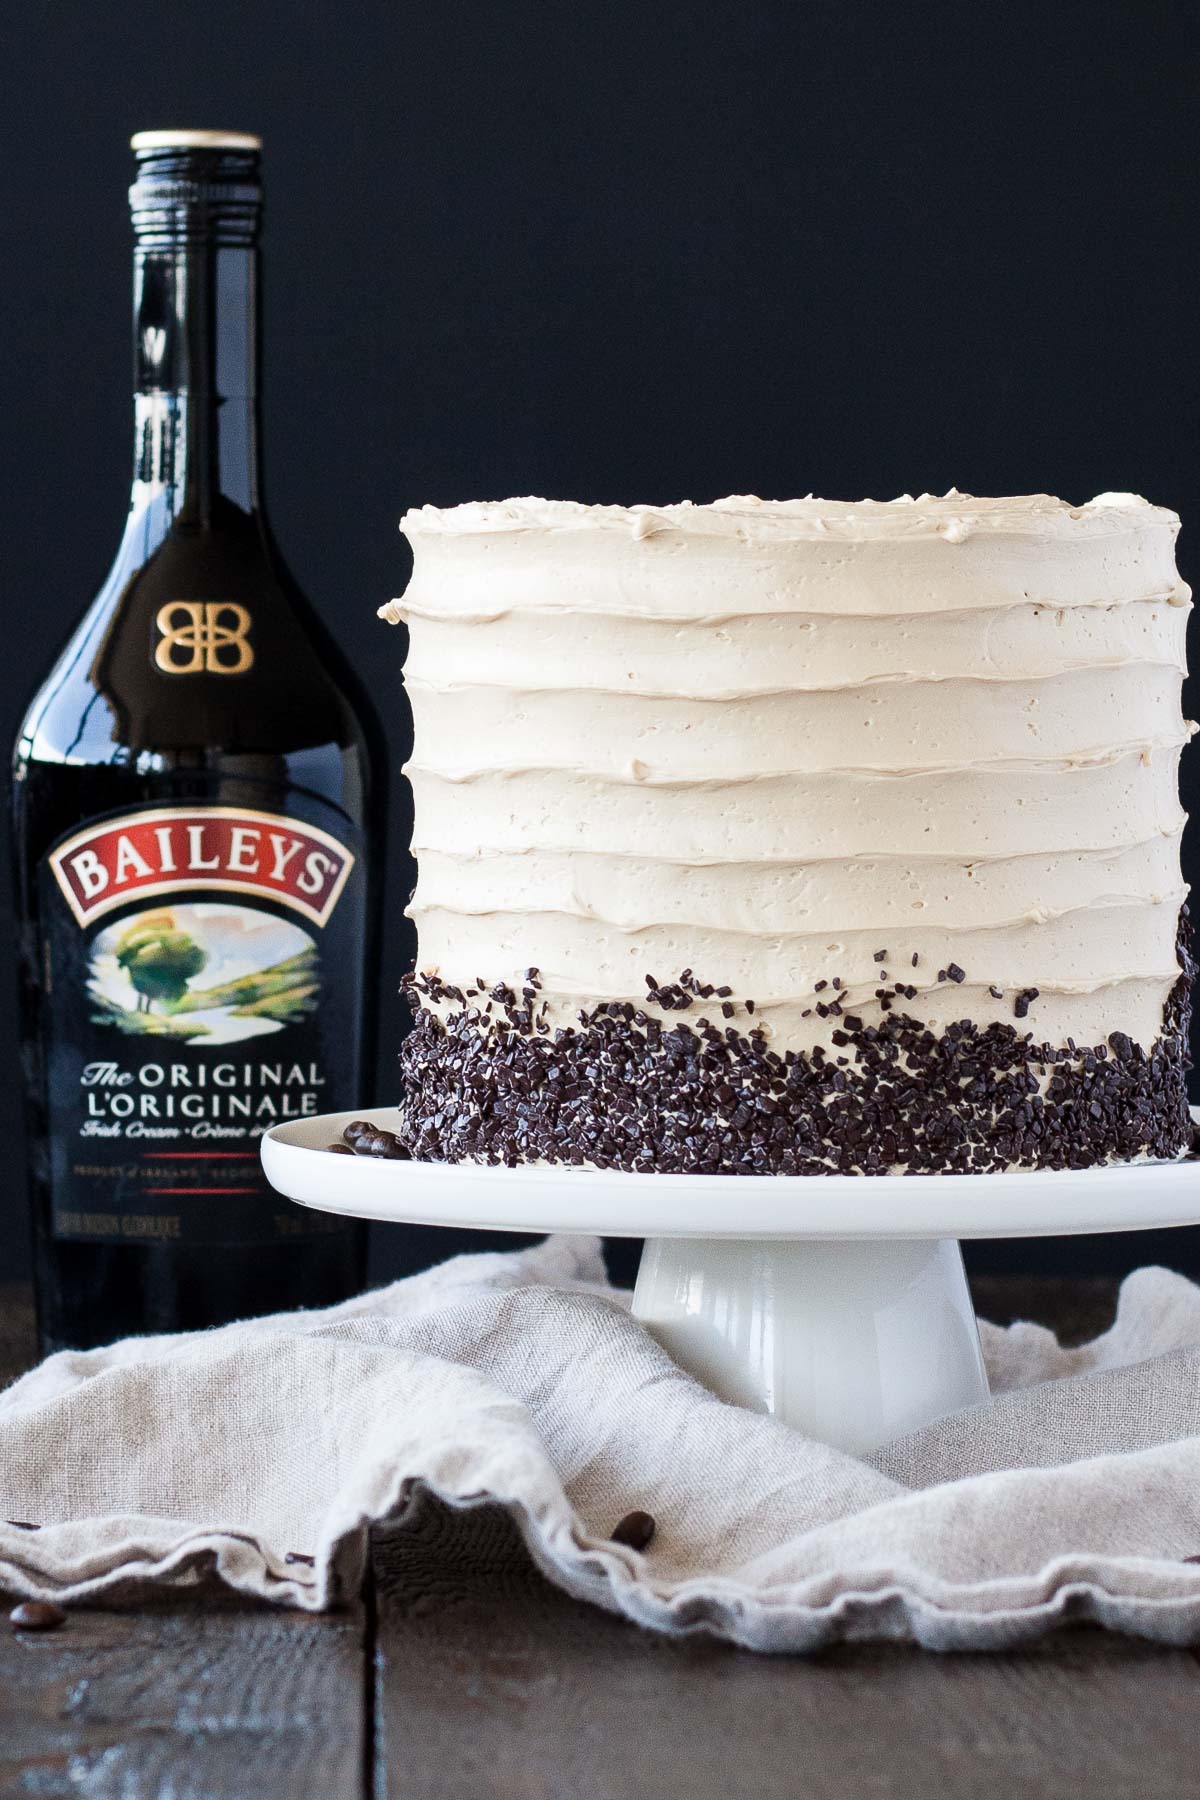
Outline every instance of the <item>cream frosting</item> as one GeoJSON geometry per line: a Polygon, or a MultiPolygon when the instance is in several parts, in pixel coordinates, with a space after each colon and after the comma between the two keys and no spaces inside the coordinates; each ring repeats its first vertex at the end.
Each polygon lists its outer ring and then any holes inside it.
{"type": "Polygon", "coordinates": [[[1099,1042],[1113,1029],[1152,1043],[1177,971],[1175,936],[1180,902],[1178,757],[1188,732],[1179,707],[1189,593],[1174,568],[1175,515],[1132,495],[1104,495],[1078,508],[1044,495],[988,501],[954,493],[885,503],[730,499],[708,506],[592,507],[530,499],[410,512],[402,523],[416,554],[410,589],[383,614],[411,626],[408,680],[413,708],[419,966],[454,984],[514,982],[536,964],[552,1019],[567,1022],[598,999],[645,999],[645,973],[670,982],[685,968],[752,999],[776,1049],[826,1043],[828,1026],[814,1014],[817,984],[837,972],[860,1016],[877,1011],[878,949],[919,994],[909,1005],[929,1021],[1012,1019],[1014,991],[1038,988],[1026,1027],[1051,1042],[1099,1042]],[[967,971],[961,986],[936,979],[949,963],[967,971]]]}

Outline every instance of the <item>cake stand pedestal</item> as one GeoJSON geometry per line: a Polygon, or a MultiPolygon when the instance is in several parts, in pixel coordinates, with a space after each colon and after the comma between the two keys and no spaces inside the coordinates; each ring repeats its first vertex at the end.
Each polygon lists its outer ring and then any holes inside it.
{"type": "Polygon", "coordinates": [[[987,1380],[958,1240],[969,1237],[1024,1237],[1178,1226],[1200,1222],[1200,1160],[1090,1170],[906,1177],[696,1176],[388,1161],[327,1154],[352,1117],[395,1128],[394,1110],[332,1114],[275,1127],[263,1138],[261,1159],[276,1190],[302,1205],[371,1220],[532,1233],[565,1232],[646,1238],[632,1309],[676,1361],[723,1399],[769,1413],[813,1437],[850,1452],[864,1452],[953,1411],[988,1400],[987,1380]]]}
{"type": "Polygon", "coordinates": [[[675,1360],[722,1398],[771,1414],[829,1444],[852,1451],[868,1450],[944,1414],[988,1400],[988,1383],[959,1244],[953,1239],[796,1240],[790,1242],[659,1237],[647,1240],[639,1270],[632,1309],[675,1360]]]}

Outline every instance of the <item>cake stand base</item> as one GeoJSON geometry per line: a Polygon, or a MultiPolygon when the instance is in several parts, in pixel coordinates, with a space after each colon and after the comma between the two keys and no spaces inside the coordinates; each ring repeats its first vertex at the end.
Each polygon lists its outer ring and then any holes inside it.
{"type": "Polygon", "coordinates": [[[773,1415],[809,1436],[851,1452],[867,1451],[946,1414],[988,1400],[987,1378],[960,1249],[956,1240],[759,1241],[654,1237],[645,1243],[632,1309],[672,1357],[722,1399],[773,1415]]]}
{"type": "Polygon", "coordinates": [[[917,1176],[739,1176],[630,1173],[529,1165],[514,1168],[350,1158],[326,1153],[352,1118],[365,1116],[390,1130],[399,1122],[393,1109],[337,1114],[275,1126],[262,1140],[262,1161],[274,1188],[302,1205],[372,1220],[534,1233],[569,1232],[646,1238],[633,1312],[680,1365],[725,1400],[761,1410],[830,1445],[859,1454],[956,1410],[988,1400],[987,1379],[957,1240],[1142,1229],[1200,1223],[1200,1163],[1193,1160],[1066,1171],[917,1176]]]}

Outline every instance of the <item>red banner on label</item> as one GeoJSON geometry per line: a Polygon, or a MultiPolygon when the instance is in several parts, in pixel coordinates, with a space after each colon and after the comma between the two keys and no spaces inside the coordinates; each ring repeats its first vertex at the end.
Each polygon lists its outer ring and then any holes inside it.
{"type": "Polygon", "coordinates": [[[329,833],[278,815],[224,807],[161,809],[132,814],[82,831],[55,850],[48,860],[80,926],[134,899],[199,888],[251,893],[283,902],[322,928],[327,923],[353,866],[355,856],[329,833]]]}

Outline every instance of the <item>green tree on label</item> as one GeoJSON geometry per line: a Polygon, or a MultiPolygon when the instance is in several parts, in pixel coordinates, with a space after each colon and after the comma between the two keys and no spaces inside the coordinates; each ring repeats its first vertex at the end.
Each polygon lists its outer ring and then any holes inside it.
{"type": "Polygon", "coordinates": [[[137,1012],[148,1013],[156,1000],[165,1012],[176,1007],[186,992],[189,981],[203,969],[208,961],[208,953],[187,933],[176,929],[173,913],[164,911],[139,917],[120,938],[115,949],[116,960],[125,971],[138,996],[137,1012]]]}

